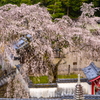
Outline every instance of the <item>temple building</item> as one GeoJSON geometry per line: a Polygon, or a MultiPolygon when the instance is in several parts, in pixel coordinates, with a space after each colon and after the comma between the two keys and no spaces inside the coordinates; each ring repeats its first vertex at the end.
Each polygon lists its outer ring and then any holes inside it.
{"type": "Polygon", "coordinates": [[[83,71],[87,78],[91,86],[91,94],[94,95],[100,95],[100,68],[96,67],[94,63],[92,63],[94,62],[90,63],[90,65],[84,68],[83,71]]]}

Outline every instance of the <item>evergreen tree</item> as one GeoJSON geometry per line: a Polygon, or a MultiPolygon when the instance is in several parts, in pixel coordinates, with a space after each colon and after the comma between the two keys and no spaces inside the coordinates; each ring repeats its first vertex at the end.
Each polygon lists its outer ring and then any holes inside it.
{"type": "Polygon", "coordinates": [[[15,4],[19,6],[20,6],[21,3],[32,4],[31,0],[1,0],[0,2],[0,6],[11,3],[11,4],[15,4]]]}
{"type": "MultiPolygon", "coordinates": [[[[93,2],[95,8],[96,7],[100,7],[100,1],[98,0],[72,0],[74,1],[70,0],[0,0],[0,6],[4,5],[9,3],[18,5],[19,6],[21,5],[19,4],[25,3],[29,5],[31,4],[35,4],[39,2],[40,2],[40,5],[43,6],[47,7],[49,12],[50,12],[51,16],[52,14],[53,19],[56,18],[62,17],[63,15],[67,15],[71,17],[72,18],[78,18],[76,17],[80,16],[81,12],[80,9],[80,5],[81,7],[82,3],[88,3],[93,2]]],[[[96,16],[100,16],[100,12],[99,11],[95,13],[96,16]]]]}
{"type": "Polygon", "coordinates": [[[80,10],[80,6],[83,5],[81,4],[87,0],[72,0],[74,1],[68,0],[60,0],[62,1],[62,5],[63,5],[67,15],[73,18],[77,17],[81,14],[80,10]]]}
{"type": "Polygon", "coordinates": [[[31,0],[32,5],[33,4],[36,4],[40,2],[42,2],[42,0],[31,0]]]}
{"type": "MultiPolygon", "coordinates": [[[[93,0],[93,3],[95,7],[100,7],[100,0],[93,0]]],[[[100,16],[100,8],[95,14],[96,16],[100,16]]]]}
{"type": "Polygon", "coordinates": [[[49,11],[53,18],[53,19],[56,18],[62,17],[64,14],[64,10],[62,6],[62,4],[60,0],[57,0],[53,1],[50,5],[46,6],[48,7],[48,11],[49,11]]]}
{"type": "Polygon", "coordinates": [[[47,7],[49,5],[53,2],[55,1],[51,0],[42,0],[41,3],[43,5],[47,7]]]}
{"type": "Polygon", "coordinates": [[[32,4],[31,1],[32,0],[21,0],[20,3],[32,4]]]}

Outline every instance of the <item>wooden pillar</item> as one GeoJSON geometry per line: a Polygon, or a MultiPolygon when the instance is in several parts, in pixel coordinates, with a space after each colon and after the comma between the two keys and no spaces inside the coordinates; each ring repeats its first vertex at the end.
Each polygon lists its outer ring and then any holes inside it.
{"type": "Polygon", "coordinates": [[[92,90],[91,88],[91,94],[94,95],[94,82],[92,82],[92,87],[91,85],[92,90]]]}

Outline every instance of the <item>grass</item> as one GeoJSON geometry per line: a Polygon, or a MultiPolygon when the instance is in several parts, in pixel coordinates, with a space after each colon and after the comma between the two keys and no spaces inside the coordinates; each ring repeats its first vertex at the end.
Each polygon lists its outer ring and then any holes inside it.
{"type": "Polygon", "coordinates": [[[68,75],[58,75],[59,80],[60,79],[69,78],[78,78],[78,75],[76,74],[72,74],[68,75]]]}
{"type": "MultiPolygon", "coordinates": [[[[32,80],[33,83],[36,84],[48,83],[49,82],[48,77],[49,76],[41,76],[37,77],[33,76],[29,76],[30,80],[32,80]]],[[[60,79],[69,78],[77,78],[78,77],[77,74],[73,74],[73,73],[69,75],[58,75],[59,80],[60,79]]]]}
{"type": "Polygon", "coordinates": [[[46,83],[50,82],[48,80],[48,77],[46,76],[41,76],[37,77],[33,76],[29,76],[30,80],[33,80],[31,81],[35,84],[46,83]]]}

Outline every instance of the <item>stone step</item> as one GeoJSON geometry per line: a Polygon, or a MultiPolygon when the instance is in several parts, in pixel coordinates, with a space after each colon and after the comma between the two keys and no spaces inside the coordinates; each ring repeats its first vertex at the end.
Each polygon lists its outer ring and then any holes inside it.
{"type": "Polygon", "coordinates": [[[7,84],[6,84],[0,87],[0,98],[4,98],[6,92],[7,84]]]}
{"type": "Polygon", "coordinates": [[[14,71],[5,76],[2,76],[0,79],[0,86],[2,86],[8,82],[10,77],[14,77],[16,73],[16,71],[14,71]]]}

